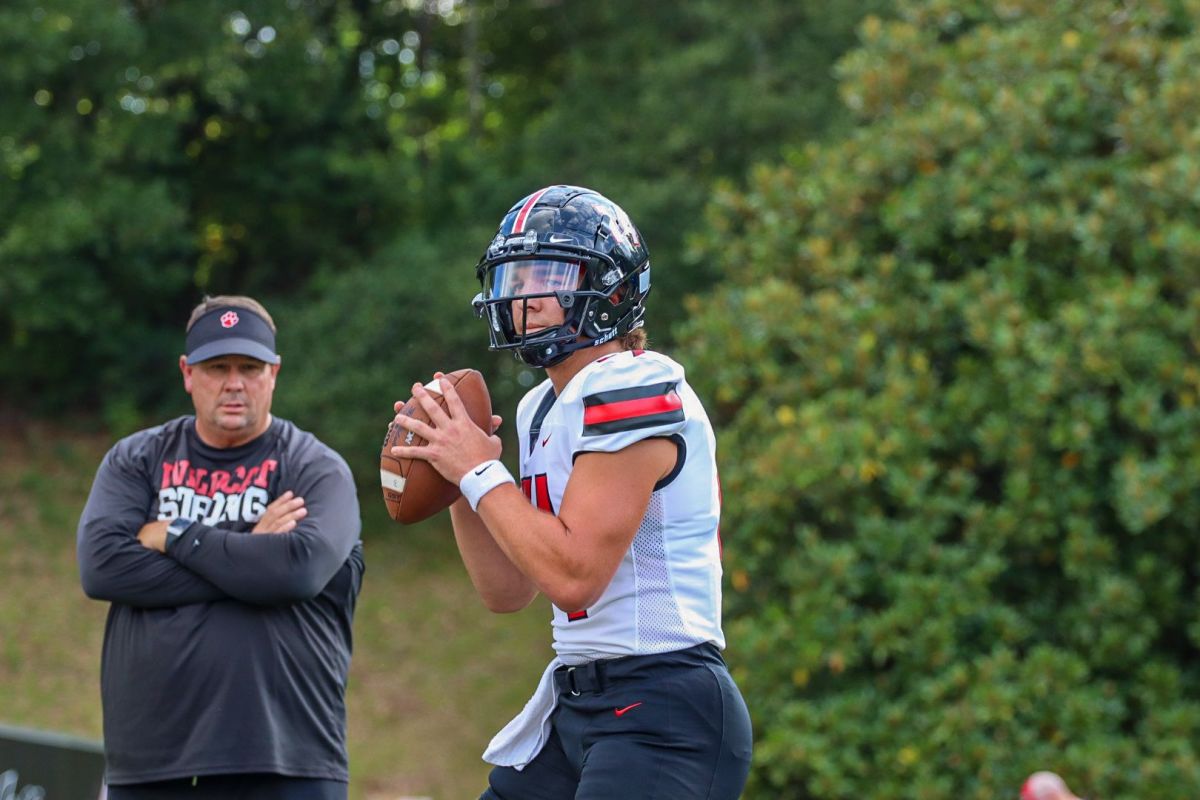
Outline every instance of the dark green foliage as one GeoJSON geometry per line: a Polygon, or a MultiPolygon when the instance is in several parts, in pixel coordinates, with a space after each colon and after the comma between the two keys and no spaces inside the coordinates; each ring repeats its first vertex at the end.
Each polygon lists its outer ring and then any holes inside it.
{"type": "MultiPolygon", "coordinates": [[[[392,255],[414,241],[452,243],[436,255],[442,269],[466,277],[509,204],[547,182],[578,182],[608,192],[637,218],[655,257],[658,336],[680,315],[678,298],[713,279],[704,262],[686,260],[682,242],[697,227],[714,178],[738,178],[755,159],[768,159],[846,117],[836,109],[831,64],[850,42],[853,24],[874,0],[831,11],[823,4],[716,1],[659,4],[478,0],[454,4],[320,0],[198,0],[186,3],[15,0],[0,9],[0,369],[6,401],[45,413],[68,407],[102,410],[118,430],[178,408],[178,382],[172,371],[187,313],[204,293],[250,293],[269,300],[281,319],[314,328],[322,316],[420,317],[406,307],[390,312],[372,305],[393,292],[402,304],[466,307],[475,287],[452,299],[422,299],[445,285],[392,255]],[[354,295],[383,264],[389,291],[354,295]]],[[[452,353],[468,333],[439,321],[422,335],[430,353],[452,353]]],[[[344,358],[328,389],[345,398],[368,362],[344,358]]],[[[393,372],[409,381],[430,364],[429,357],[393,352],[393,372]]],[[[362,406],[344,405],[348,429],[368,427],[362,406]]],[[[471,340],[471,358],[479,357],[481,338],[471,340]]]]}
{"type": "Polygon", "coordinates": [[[0,194],[0,318],[0,379],[14,402],[45,411],[71,405],[106,411],[117,425],[159,407],[176,385],[170,373],[188,311],[204,292],[289,295],[315,276],[370,253],[390,237],[403,205],[391,187],[404,176],[404,163],[386,158],[390,140],[382,124],[370,124],[359,86],[357,39],[344,33],[356,20],[339,6],[309,3],[204,1],[185,4],[57,3],[51,8],[26,0],[0,11],[0,168],[5,173],[0,194]]]}
{"type": "Polygon", "coordinates": [[[724,192],[711,210],[711,230],[701,249],[728,282],[690,305],[694,317],[679,331],[695,380],[710,398],[721,435],[731,652],[756,722],[758,744],[751,796],[811,798],[1012,798],[1026,773],[1055,768],[1083,795],[1109,799],[1200,796],[1200,591],[1200,266],[1196,136],[1200,34],[1192,27],[1196,3],[1091,4],[1071,3],[956,4],[937,1],[906,3],[899,22],[869,19],[860,26],[861,46],[840,64],[842,96],[859,120],[845,139],[801,152],[785,167],[759,170],[748,192],[724,192]]]}
{"type": "Polygon", "coordinates": [[[864,14],[885,4],[881,2],[848,3],[699,0],[695,2],[646,3],[641,0],[617,0],[601,3],[564,3],[538,49],[570,45],[550,65],[558,69],[547,108],[529,118],[521,136],[506,143],[527,176],[527,187],[558,181],[590,185],[625,206],[649,243],[655,271],[655,319],[661,322],[679,320],[678,298],[708,286],[715,276],[705,260],[689,256],[684,247],[687,237],[702,227],[702,212],[717,178],[740,179],[754,161],[775,160],[786,147],[837,128],[846,117],[831,89],[833,59],[853,43],[853,27],[864,14]]]}

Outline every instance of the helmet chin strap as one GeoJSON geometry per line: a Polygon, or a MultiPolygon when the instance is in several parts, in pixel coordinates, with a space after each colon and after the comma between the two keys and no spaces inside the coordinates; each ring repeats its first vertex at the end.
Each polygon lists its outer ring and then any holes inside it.
{"type": "Polygon", "coordinates": [[[580,350],[598,346],[619,338],[615,331],[602,337],[590,337],[578,338],[572,342],[546,342],[536,345],[518,348],[516,352],[521,360],[528,365],[542,368],[554,366],[560,363],[573,353],[580,350]]]}
{"type": "Polygon", "coordinates": [[[544,368],[555,366],[567,358],[574,350],[565,347],[558,343],[544,343],[515,350],[516,357],[531,367],[544,368]]]}
{"type": "MultiPolygon", "coordinates": [[[[529,366],[544,368],[554,366],[562,362],[574,351],[593,344],[593,342],[582,343],[578,341],[551,340],[525,344],[526,336],[523,334],[516,350],[517,357],[529,366]]],[[[558,292],[555,298],[564,312],[568,317],[575,305],[575,296],[567,292],[558,292]]],[[[554,328],[555,332],[565,329],[578,331],[579,320],[565,319],[562,324],[554,328]]],[[[521,316],[521,325],[523,330],[527,325],[528,315],[528,297],[522,301],[521,316]]],[[[514,317],[513,324],[518,323],[514,317]]]]}

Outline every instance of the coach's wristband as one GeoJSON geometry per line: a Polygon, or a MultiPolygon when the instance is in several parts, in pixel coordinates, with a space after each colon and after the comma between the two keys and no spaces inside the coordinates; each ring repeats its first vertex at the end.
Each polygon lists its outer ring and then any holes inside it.
{"type": "Polygon", "coordinates": [[[468,501],[472,510],[477,511],[478,505],[484,495],[493,489],[505,483],[515,484],[515,480],[501,461],[495,459],[483,462],[465,474],[460,481],[459,486],[461,492],[468,501]]]}

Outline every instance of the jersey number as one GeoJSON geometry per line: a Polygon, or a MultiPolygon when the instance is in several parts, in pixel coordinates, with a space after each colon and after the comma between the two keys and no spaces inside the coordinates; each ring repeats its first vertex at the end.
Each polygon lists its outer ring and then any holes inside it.
{"type": "Polygon", "coordinates": [[[546,473],[536,475],[532,478],[524,477],[521,481],[522,490],[527,499],[538,508],[551,514],[555,513],[551,502],[546,473]]]}
{"type": "MultiPolygon", "coordinates": [[[[524,477],[521,481],[522,490],[527,499],[539,509],[552,514],[555,513],[550,498],[547,474],[536,474],[533,478],[524,477]]],[[[580,610],[567,613],[568,622],[573,622],[587,618],[588,614],[586,610],[580,610]]]]}

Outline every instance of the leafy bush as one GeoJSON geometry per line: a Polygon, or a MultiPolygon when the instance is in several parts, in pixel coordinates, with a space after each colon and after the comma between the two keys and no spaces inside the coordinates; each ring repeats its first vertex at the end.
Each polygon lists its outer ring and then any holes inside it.
{"type": "Polygon", "coordinates": [[[805,149],[789,164],[756,172],[749,191],[718,196],[698,252],[720,264],[727,285],[693,301],[679,337],[699,388],[710,398],[722,448],[730,653],[757,727],[756,766],[748,796],[815,798],[989,798],[1010,796],[1033,769],[1056,768],[1082,794],[1107,798],[1200,797],[1200,581],[1200,210],[1198,3],[906,2],[897,22],[868,19],[860,26],[861,46],[840,63],[841,94],[859,122],[843,140],[805,149]]]}

